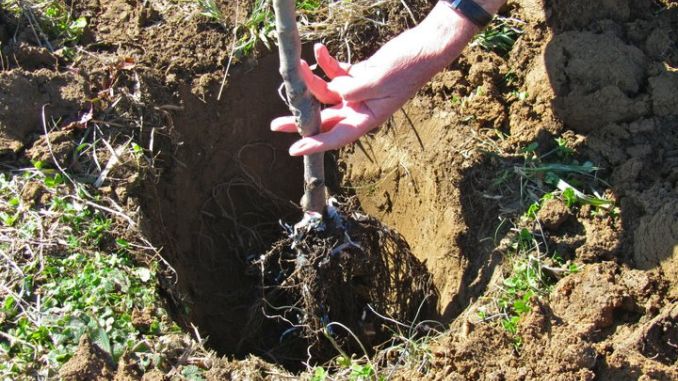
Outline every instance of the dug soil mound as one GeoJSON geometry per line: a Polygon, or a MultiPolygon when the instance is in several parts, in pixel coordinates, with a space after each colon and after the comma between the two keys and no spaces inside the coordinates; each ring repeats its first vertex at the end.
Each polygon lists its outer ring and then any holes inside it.
{"type": "Polygon", "coordinates": [[[529,379],[558,374],[563,379],[634,379],[642,375],[665,380],[677,378],[674,339],[649,335],[649,331],[674,332],[676,321],[669,317],[675,307],[677,285],[675,273],[678,262],[678,210],[676,206],[678,179],[678,121],[676,55],[677,9],[661,9],[651,2],[613,1],[593,4],[585,1],[556,1],[545,7],[538,1],[512,1],[507,5],[511,16],[526,21],[525,31],[509,54],[502,57],[470,48],[461,59],[434,79],[387,127],[362,144],[368,148],[344,152],[345,180],[355,190],[367,211],[402,232],[416,255],[428,265],[440,292],[439,311],[457,329],[436,349],[438,379],[529,379]],[[583,158],[599,165],[622,212],[618,219],[594,217],[582,210],[574,216],[554,205],[540,211],[550,242],[562,256],[586,263],[582,272],[561,279],[550,294],[548,303],[536,305],[518,329],[524,340],[518,349],[512,347],[504,329],[477,325],[468,304],[481,297],[502,270],[494,243],[502,234],[497,217],[516,208],[515,200],[497,188],[497,180],[515,165],[520,148],[537,141],[542,153],[552,149],[548,142],[555,136],[568,136],[583,158]],[[507,94],[506,79],[509,74],[518,74],[517,93],[507,94]],[[507,134],[496,138],[495,128],[507,134]],[[453,100],[466,97],[459,107],[453,100]]]}
{"type": "MultiPolygon", "coordinates": [[[[391,376],[404,379],[588,379],[621,380],[678,378],[678,50],[678,8],[670,2],[644,0],[564,1],[510,0],[500,14],[519,21],[521,32],[510,52],[497,51],[475,44],[424,88],[379,131],[340,151],[328,154],[328,184],[333,192],[352,196],[366,213],[398,232],[398,242],[408,248],[411,277],[430,276],[436,305],[423,316],[403,315],[407,326],[415,319],[435,319],[450,329],[429,344],[430,358],[425,368],[400,369],[391,376]],[[511,177],[529,153],[544,155],[555,149],[554,138],[564,138],[580,162],[590,161],[599,167],[600,192],[618,208],[618,213],[601,215],[589,205],[572,208],[555,199],[540,210],[544,242],[564,260],[578,264],[578,270],[559,276],[544,296],[531,298],[529,308],[512,332],[490,320],[475,318],[481,302],[491,297],[511,269],[501,242],[512,236],[509,221],[527,210],[521,181],[511,177]]],[[[251,267],[284,233],[280,221],[291,223],[301,218],[297,202],[302,193],[302,162],[286,155],[293,138],[270,133],[269,120],[288,112],[278,93],[277,57],[271,54],[233,58],[230,29],[202,16],[197,9],[172,1],[113,1],[81,0],[69,2],[75,13],[88,18],[81,52],[73,62],[48,52],[23,21],[0,9],[0,39],[3,56],[0,74],[0,155],[8,160],[40,152],[48,122],[76,142],[64,151],[103,134],[115,148],[133,141],[150,155],[140,177],[123,164],[112,166],[105,177],[83,178],[97,185],[140,223],[177,275],[159,285],[176,320],[188,330],[196,329],[219,354],[242,358],[251,354],[298,369],[307,349],[297,349],[288,357],[273,350],[290,337],[283,323],[262,337],[246,329],[261,302],[260,278],[251,267]]],[[[259,360],[225,360],[214,362],[208,373],[219,379],[253,367],[264,378],[268,365],[259,360]]],[[[224,10],[226,26],[239,22],[251,3],[215,2],[224,10]]],[[[351,296],[343,307],[354,309],[348,315],[370,315],[363,298],[351,296]]],[[[389,14],[404,28],[410,16],[397,0],[389,14]]],[[[59,160],[66,171],[83,171],[67,151],[59,160]]],[[[376,48],[364,34],[359,56],[376,48]]],[[[413,4],[414,17],[424,14],[431,4],[413,4]]],[[[327,359],[339,353],[330,345],[323,353],[327,359]]],[[[371,36],[380,41],[396,31],[392,30],[371,36]]],[[[387,324],[375,314],[365,321],[387,324]]],[[[391,306],[375,304],[383,315],[391,306]]],[[[346,57],[343,46],[331,47],[346,57]]],[[[366,290],[372,301],[376,290],[366,290]]]]}

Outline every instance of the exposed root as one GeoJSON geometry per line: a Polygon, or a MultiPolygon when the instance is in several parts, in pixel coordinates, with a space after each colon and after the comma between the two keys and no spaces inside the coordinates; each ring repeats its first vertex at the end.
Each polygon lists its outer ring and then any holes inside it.
{"type": "Polygon", "coordinates": [[[437,294],[426,268],[410,251],[408,244],[399,233],[381,224],[378,220],[355,211],[356,207],[350,203],[338,206],[337,212],[330,207],[330,215],[325,224],[317,225],[317,221],[314,229],[306,229],[306,225],[297,224],[294,228],[284,225],[288,235],[274,244],[271,250],[253,261],[252,270],[260,279],[260,300],[254,304],[243,341],[259,339],[258,347],[272,348],[266,354],[280,362],[282,354],[286,359],[299,361],[306,357],[308,363],[328,360],[340,351],[369,355],[366,351],[388,339],[390,335],[382,324],[384,315],[398,321],[411,321],[429,314],[429,309],[436,304],[437,294]]]}

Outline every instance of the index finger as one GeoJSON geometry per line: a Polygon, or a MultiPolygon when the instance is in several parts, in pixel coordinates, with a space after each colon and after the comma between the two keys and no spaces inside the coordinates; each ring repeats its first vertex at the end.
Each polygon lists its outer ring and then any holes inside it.
{"type": "Polygon", "coordinates": [[[301,74],[308,87],[311,92],[321,103],[334,105],[335,104],[341,103],[342,100],[339,94],[332,92],[328,89],[328,84],[321,78],[317,75],[313,74],[307,63],[301,59],[300,64],[301,74]]]}
{"type": "Polygon", "coordinates": [[[330,80],[335,78],[335,77],[348,75],[348,72],[352,64],[346,63],[342,63],[337,60],[331,56],[327,48],[324,44],[318,43],[314,45],[314,53],[318,64],[323,70],[327,76],[330,80]]]}

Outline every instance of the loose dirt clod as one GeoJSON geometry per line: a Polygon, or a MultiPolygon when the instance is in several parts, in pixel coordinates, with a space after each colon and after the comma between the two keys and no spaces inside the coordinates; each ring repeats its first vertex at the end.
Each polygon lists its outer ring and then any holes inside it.
{"type": "Polygon", "coordinates": [[[30,139],[31,135],[43,131],[43,108],[47,123],[65,117],[74,117],[77,113],[86,96],[82,83],[77,76],[65,73],[57,73],[43,69],[33,72],[14,71],[4,72],[0,71],[0,154],[19,152],[30,139]]]}
{"type": "Polygon", "coordinates": [[[554,199],[552,200],[547,200],[542,206],[537,216],[543,224],[545,228],[554,230],[561,226],[566,221],[569,216],[569,212],[566,206],[562,201],[554,199]]]}
{"type": "Polygon", "coordinates": [[[87,335],[83,335],[80,340],[79,346],[77,351],[71,359],[63,365],[59,372],[59,376],[64,380],[70,381],[85,380],[108,380],[112,378],[115,372],[113,371],[112,360],[108,354],[91,342],[87,335]]]}

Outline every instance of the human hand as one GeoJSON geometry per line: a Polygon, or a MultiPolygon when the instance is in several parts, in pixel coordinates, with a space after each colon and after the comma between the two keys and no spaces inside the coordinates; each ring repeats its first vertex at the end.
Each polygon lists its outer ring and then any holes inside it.
{"type": "MultiPolygon", "coordinates": [[[[354,65],[339,62],[331,56],[324,45],[316,43],[314,50],[316,61],[330,80],[329,83],[313,73],[306,62],[302,60],[300,67],[304,79],[310,91],[320,102],[334,106],[324,109],[321,113],[321,132],[317,135],[300,139],[290,147],[290,155],[298,156],[335,149],[353,142],[385,121],[407,101],[428,78],[421,78],[420,70],[410,70],[415,65],[423,65],[424,58],[416,52],[408,56],[399,46],[407,41],[392,41],[367,60],[354,65]]],[[[271,129],[275,131],[296,133],[297,129],[292,115],[275,119],[271,123],[271,129]]]]}
{"type": "MultiPolygon", "coordinates": [[[[321,132],[315,136],[303,138],[291,146],[289,151],[292,156],[299,156],[334,149],[353,142],[366,133],[381,124],[400,107],[412,95],[412,89],[408,89],[404,86],[398,86],[399,81],[396,77],[404,77],[402,71],[405,67],[396,63],[398,57],[379,58],[377,54],[366,61],[353,65],[339,62],[331,56],[323,44],[315,44],[314,51],[317,63],[331,81],[329,83],[313,73],[306,62],[302,60],[300,67],[305,81],[312,94],[323,104],[334,105],[321,111],[321,132]]],[[[270,128],[274,131],[297,133],[294,117],[289,116],[274,119],[270,128]]]]}
{"type": "MultiPolygon", "coordinates": [[[[304,79],[311,93],[322,103],[334,105],[321,111],[321,131],[318,135],[302,138],[288,149],[291,156],[300,156],[338,148],[354,141],[384,122],[408,100],[420,87],[457,57],[466,44],[477,31],[477,27],[440,1],[427,17],[417,26],[404,32],[387,43],[368,59],[354,65],[339,62],[331,56],[323,44],[314,45],[314,52],[317,63],[331,81],[327,82],[313,73],[306,62],[302,60],[300,67],[304,79]]],[[[297,133],[294,117],[286,116],[273,120],[270,127],[273,131],[297,133]]],[[[490,0],[498,3],[505,0],[490,0]]]]}

